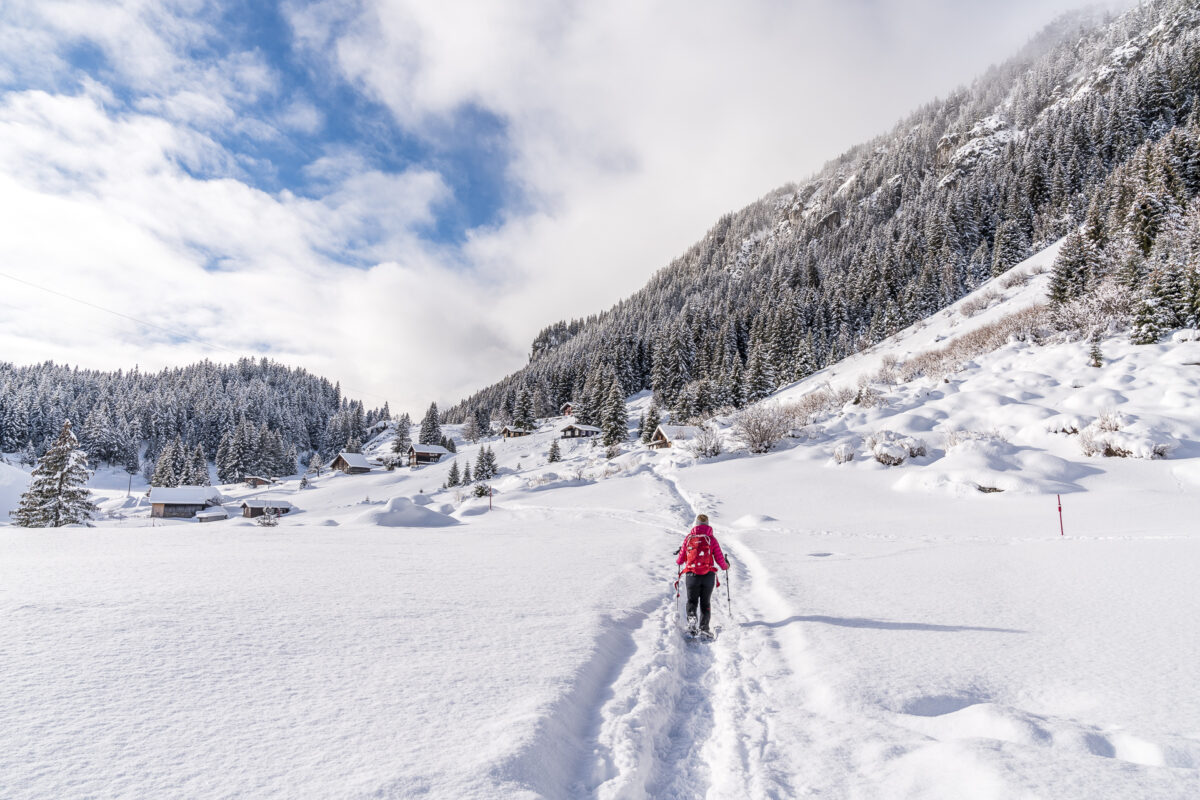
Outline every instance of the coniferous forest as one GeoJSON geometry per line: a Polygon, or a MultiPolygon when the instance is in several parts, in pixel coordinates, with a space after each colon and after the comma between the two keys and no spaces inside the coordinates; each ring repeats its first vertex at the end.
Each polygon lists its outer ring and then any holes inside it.
{"type": "Polygon", "coordinates": [[[298,460],[316,451],[322,458],[336,453],[374,424],[391,416],[388,408],[366,410],[361,402],[343,397],[340,387],[304,371],[263,360],[243,359],[234,364],[220,365],[207,362],[153,373],[80,370],[48,363],[23,368],[0,362],[0,452],[18,453],[30,465],[47,451],[66,421],[74,422],[74,430],[92,465],[102,462],[124,466],[130,473],[141,471],[154,485],[207,484],[206,461],[215,461],[220,479],[233,481],[250,474],[285,475],[298,471],[298,460]]]}
{"type": "Polygon", "coordinates": [[[1200,285],[1195,266],[1200,237],[1200,214],[1194,199],[1200,188],[1200,12],[1187,0],[1155,0],[1119,17],[1071,15],[1048,27],[1014,58],[949,96],[920,109],[885,135],[849,150],[808,181],[783,187],[736,213],[725,215],[695,246],[655,275],[644,288],[601,315],[547,326],[535,339],[528,366],[445,411],[445,420],[457,422],[481,413],[511,420],[522,391],[532,396],[537,415],[553,414],[562,402],[573,400],[579,421],[600,424],[613,385],[625,394],[651,388],[676,419],[696,418],[753,401],[923,319],[1047,245],[1080,230],[1065,246],[1051,300],[1064,304],[1103,287],[1113,288],[1118,322],[1129,322],[1137,341],[1150,341],[1169,328],[1196,324],[1200,285]]]}

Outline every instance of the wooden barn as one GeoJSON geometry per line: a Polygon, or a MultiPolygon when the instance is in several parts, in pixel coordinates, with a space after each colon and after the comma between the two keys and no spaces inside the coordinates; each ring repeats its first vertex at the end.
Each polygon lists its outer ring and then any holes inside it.
{"type": "Polygon", "coordinates": [[[598,427],[594,426],[579,424],[569,424],[561,429],[562,434],[562,438],[579,438],[596,436],[602,433],[602,429],[598,427]]]}
{"type": "Polygon", "coordinates": [[[533,433],[535,431],[529,429],[521,428],[509,425],[506,425],[501,429],[500,434],[505,438],[511,438],[527,436],[533,433]]]}
{"type": "Polygon", "coordinates": [[[448,450],[440,445],[418,444],[413,443],[410,447],[409,454],[409,464],[415,466],[421,464],[427,464],[438,463],[442,457],[449,454],[448,450]]]}
{"type": "Polygon", "coordinates": [[[198,513],[210,507],[219,505],[219,494],[214,487],[200,486],[184,486],[180,487],[153,487],[150,492],[151,516],[157,518],[192,518],[198,513]]]}
{"type": "Polygon", "coordinates": [[[243,479],[247,485],[252,488],[256,488],[273,485],[276,481],[272,478],[259,476],[247,476],[243,479]]]}
{"type": "Polygon", "coordinates": [[[655,448],[671,447],[684,444],[695,439],[699,434],[701,430],[698,426],[685,426],[658,425],[648,446],[655,448]]]}
{"type": "Polygon", "coordinates": [[[254,518],[262,516],[269,510],[278,515],[283,515],[288,513],[294,508],[291,503],[285,500],[262,498],[246,499],[241,505],[243,517],[254,518]]]}
{"type": "Polygon", "coordinates": [[[358,474],[369,473],[373,467],[362,453],[350,453],[342,452],[329,465],[329,469],[338,470],[346,474],[358,474]]]}
{"type": "Polygon", "coordinates": [[[560,408],[560,416],[569,416],[573,414],[575,405],[574,401],[566,401],[560,408]]]}

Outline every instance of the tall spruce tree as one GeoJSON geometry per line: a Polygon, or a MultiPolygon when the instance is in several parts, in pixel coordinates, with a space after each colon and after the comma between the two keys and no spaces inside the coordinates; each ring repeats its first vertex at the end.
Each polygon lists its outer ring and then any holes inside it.
{"type": "Polygon", "coordinates": [[[646,414],[645,421],[643,427],[643,432],[640,438],[643,443],[649,443],[661,422],[660,412],[656,403],[652,402],[646,414]]]}
{"type": "Polygon", "coordinates": [[[603,442],[607,447],[626,441],[628,434],[628,421],[624,397],[618,380],[614,377],[611,383],[605,403],[602,422],[603,436],[603,442]]]}
{"type": "Polygon", "coordinates": [[[440,425],[439,413],[436,403],[431,404],[421,424],[418,441],[419,444],[435,445],[439,444],[443,435],[440,425]]]}
{"type": "Polygon", "coordinates": [[[88,470],[87,455],[80,448],[69,421],[65,421],[57,438],[38,462],[32,473],[29,488],[21,497],[13,518],[17,525],[25,527],[58,527],[71,524],[86,524],[98,511],[85,484],[92,473],[88,470]]]}
{"type": "Polygon", "coordinates": [[[529,390],[524,387],[517,392],[513,415],[513,424],[517,429],[532,430],[537,426],[532,395],[529,390]]]}

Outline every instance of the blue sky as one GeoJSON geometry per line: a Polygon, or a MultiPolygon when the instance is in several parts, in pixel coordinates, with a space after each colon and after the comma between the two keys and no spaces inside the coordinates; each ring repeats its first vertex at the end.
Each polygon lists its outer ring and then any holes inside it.
{"type": "Polygon", "coordinates": [[[48,359],[100,368],[163,366],[251,351],[314,370],[402,409],[451,402],[524,364],[532,335],[557,319],[593,314],[635,290],[725,214],[781,184],[802,178],[844,149],[888,128],[902,115],[1006,57],[1073,0],[948,0],[701,3],[666,0],[476,2],[400,0],[7,0],[0,15],[0,216],[8,225],[0,244],[0,279],[0,357],[22,363],[48,359]],[[151,323],[147,326],[64,298],[64,294],[151,323]]]}

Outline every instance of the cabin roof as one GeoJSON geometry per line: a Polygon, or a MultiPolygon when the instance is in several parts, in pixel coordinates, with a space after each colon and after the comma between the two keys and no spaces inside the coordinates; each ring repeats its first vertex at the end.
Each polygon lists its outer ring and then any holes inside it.
{"type": "MultiPolygon", "coordinates": [[[[358,467],[370,469],[372,465],[367,461],[366,456],[360,453],[353,453],[341,452],[338,457],[344,460],[349,467],[358,467]]],[[[338,460],[335,457],[334,461],[338,460]]]]}
{"type": "Polygon", "coordinates": [[[219,496],[218,492],[214,487],[206,486],[183,486],[179,487],[152,487],[149,500],[151,504],[192,505],[205,505],[210,502],[216,502],[219,496]]]}
{"type": "Polygon", "coordinates": [[[682,425],[678,426],[672,425],[659,425],[656,430],[656,434],[661,431],[664,437],[669,441],[689,441],[695,438],[699,434],[701,430],[698,426],[682,425]]]}
{"type": "Polygon", "coordinates": [[[243,501],[240,507],[259,508],[292,509],[293,507],[290,501],[266,498],[253,498],[243,501]]]}
{"type": "Polygon", "coordinates": [[[564,431],[573,428],[582,431],[586,431],[598,433],[603,433],[602,429],[596,426],[574,423],[566,425],[561,429],[564,431]]]}
{"type": "Polygon", "coordinates": [[[449,450],[439,445],[425,444],[419,444],[415,443],[410,446],[410,450],[418,454],[437,454],[442,455],[449,454],[449,450]]]}

